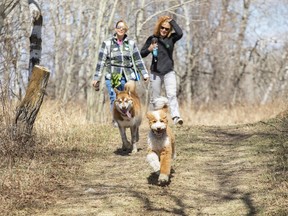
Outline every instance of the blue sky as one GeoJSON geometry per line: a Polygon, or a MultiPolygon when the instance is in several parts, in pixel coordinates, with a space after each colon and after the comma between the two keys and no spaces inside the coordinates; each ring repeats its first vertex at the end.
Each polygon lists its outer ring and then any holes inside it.
{"type": "Polygon", "coordinates": [[[254,38],[254,40],[259,39],[270,41],[272,43],[277,41],[277,43],[284,43],[287,41],[288,29],[287,15],[288,13],[288,1],[284,0],[267,0],[265,1],[255,0],[251,6],[251,14],[249,18],[249,28],[248,33],[251,38],[254,38]]]}

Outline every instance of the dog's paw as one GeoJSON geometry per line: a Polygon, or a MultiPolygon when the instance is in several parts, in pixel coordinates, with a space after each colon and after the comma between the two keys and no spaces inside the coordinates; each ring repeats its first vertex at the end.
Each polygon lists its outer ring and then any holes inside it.
{"type": "Polygon", "coordinates": [[[138,152],[137,146],[135,142],[132,146],[131,154],[134,154],[138,152]]]}
{"type": "Polygon", "coordinates": [[[130,149],[126,147],[122,147],[122,151],[125,152],[129,152],[130,150],[130,149]]]}
{"type": "Polygon", "coordinates": [[[160,170],[153,172],[152,174],[156,176],[159,176],[160,174],[160,170]]]}
{"type": "Polygon", "coordinates": [[[128,142],[123,142],[122,144],[122,148],[125,152],[126,151],[132,148],[132,144],[131,146],[130,142],[126,141],[128,142]]]}
{"type": "Polygon", "coordinates": [[[169,181],[169,176],[165,174],[160,173],[158,180],[158,182],[160,185],[167,184],[169,181]]]}
{"type": "Polygon", "coordinates": [[[133,148],[131,152],[131,154],[134,154],[138,152],[137,148],[133,148]]]}

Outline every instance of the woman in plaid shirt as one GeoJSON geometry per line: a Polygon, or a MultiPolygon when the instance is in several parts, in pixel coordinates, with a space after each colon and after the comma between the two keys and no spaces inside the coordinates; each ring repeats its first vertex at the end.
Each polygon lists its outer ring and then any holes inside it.
{"type": "Polygon", "coordinates": [[[104,41],[101,46],[99,52],[98,61],[95,73],[92,84],[95,90],[99,91],[99,84],[101,80],[102,74],[104,67],[106,68],[105,83],[108,90],[109,95],[110,99],[110,107],[112,111],[113,105],[116,95],[113,89],[116,88],[123,92],[125,83],[129,80],[139,80],[139,76],[138,73],[135,73],[134,68],[136,68],[137,72],[141,72],[142,75],[145,82],[147,82],[149,78],[149,75],[146,68],[139,51],[134,41],[134,40],[129,39],[126,33],[128,31],[128,27],[125,21],[121,20],[116,23],[115,32],[113,36],[104,41]]]}

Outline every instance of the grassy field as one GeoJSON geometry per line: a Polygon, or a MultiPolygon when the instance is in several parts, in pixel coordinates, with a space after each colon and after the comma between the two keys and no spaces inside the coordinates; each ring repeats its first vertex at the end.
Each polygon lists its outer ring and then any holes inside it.
{"type": "Polygon", "coordinates": [[[3,108],[0,114],[0,154],[1,158],[0,177],[0,215],[128,215],[222,215],[288,215],[288,161],[288,147],[287,140],[288,122],[286,113],[279,114],[286,106],[277,104],[259,107],[239,107],[229,110],[218,107],[211,110],[193,110],[188,112],[183,107],[182,111],[185,122],[183,127],[172,127],[176,137],[177,158],[173,163],[174,172],[171,177],[171,183],[165,187],[158,186],[145,159],[146,153],[148,125],[145,118],[140,130],[139,152],[134,155],[122,155],[120,136],[117,128],[113,128],[109,123],[101,125],[86,123],[85,118],[85,109],[74,104],[64,107],[52,101],[45,101],[35,123],[33,139],[26,143],[11,140],[7,133],[14,115],[3,108]]]}

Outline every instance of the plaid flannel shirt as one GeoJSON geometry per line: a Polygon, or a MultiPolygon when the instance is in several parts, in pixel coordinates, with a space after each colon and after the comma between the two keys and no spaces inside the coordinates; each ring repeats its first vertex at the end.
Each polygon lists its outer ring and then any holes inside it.
{"type": "Polygon", "coordinates": [[[133,53],[133,57],[134,61],[137,71],[141,73],[144,78],[148,78],[149,76],[146,68],[142,58],[138,49],[134,41],[130,39],[125,35],[122,46],[117,43],[116,33],[114,36],[103,42],[100,48],[99,53],[98,60],[94,77],[94,80],[100,81],[104,67],[106,67],[106,78],[111,77],[111,74],[116,73],[121,74],[125,77],[126,81],[131,79],[135,79],[135,75],[131,53],[133,53]]]}

